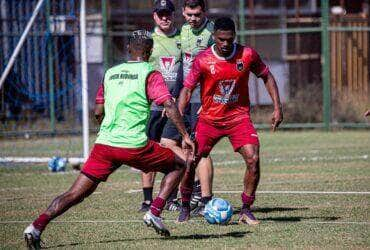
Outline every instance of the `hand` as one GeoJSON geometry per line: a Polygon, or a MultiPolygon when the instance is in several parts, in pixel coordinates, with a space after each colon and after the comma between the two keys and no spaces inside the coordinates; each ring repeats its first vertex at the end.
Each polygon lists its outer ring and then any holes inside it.
{"type": "Polygon", "coordinates": [[[275,132],[278,127],[283,120],[283,115],[282,108],[280,107],[276,109],[275,109],[272,115],[272,131],[275,132]]]}
{"type": "Polygon", "coordinates": [[[364,113],[365,118],[367,116],[370,116],[370,109],[368,110],[364,113]]]}
{"type": "Polygon", "coordinates": [[[187,159],[191,158],[192,162],[194,160],[195,150],[195,145],[193,141],[190,138],[188,134],[184,135],[186,136],[183,136],[182,144],[182,148],[185,154],[187,159]]]}
{"type": "MultiPolygon", "coordinates": [[[[166,109],[164,108],[162,112],[161,117],[167,116],[166,113],[166,109]]],[[[176,98],[172,97],[173,102],[176,103],[176,98]]]]}

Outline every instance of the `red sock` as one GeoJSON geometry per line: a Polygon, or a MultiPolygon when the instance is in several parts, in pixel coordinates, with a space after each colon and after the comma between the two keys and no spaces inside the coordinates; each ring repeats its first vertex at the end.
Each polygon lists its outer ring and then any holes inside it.
{"type": "Polygon", "coordinates": [[[191,195],[192,193],[192,188],[182,187],[180,187],[181,197],[183,206],[190,206],[191,195]]]}
{"type": "Polygon", "coordinates": [[[51,220],[51,217],[50,216],[43,213],[44,214],[42,214],[32,223],[35,228],[41,232],[44,230],[47,225],[51,220]]]}
{"type": "Polygon", "coordinates": [[[150,210],[152,214],[158,217],[159,217],[166,203],[167,202],[163,199],[159,197],[158,197],[156,198],[155,198],[151,205],[150,210]]]}
{"type": "Polygon", "coordinates": [[[246,195],[244,191],[241,195],[242,202],[243,204],[243,208],[245,207],[249,207],[253,204],[255,199],[255,195],[248,196],[247,193],[246,195]]]}

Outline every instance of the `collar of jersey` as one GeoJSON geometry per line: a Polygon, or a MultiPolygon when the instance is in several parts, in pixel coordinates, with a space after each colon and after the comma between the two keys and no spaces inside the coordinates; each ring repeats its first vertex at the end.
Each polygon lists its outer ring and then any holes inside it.
{"type": "Polygon", "coordinates": [[[158,29],[160,28],[156,27],[154,29],[155,34],[159,36],[167,37],[171,37],[175,35],[177,32],[178,31],[176,27],[173,32],[169,34],[164,34],[159,32],[158,29]]]}
{"type": "Polygon", "coordinates": [[[192,31],[195,31],[193,32],[198,33],[203,30],[206,26],[208,22],[208,18],[205,18],[204,22],[202,24],[199,28],[195,29],[192,29],[192,31]]]}
{"type": "Polygon", "coordinates": [[[237,46],[236,43],[233,43],[233,50],[231,54],[227,57],[223,57],[219,56],[215,50],[215,45],[214,43],[211,47],[212,52],[216,58],[220,59],[221,60],[229,60],[234,57],[234,54],[235,56],[237,46]]]}

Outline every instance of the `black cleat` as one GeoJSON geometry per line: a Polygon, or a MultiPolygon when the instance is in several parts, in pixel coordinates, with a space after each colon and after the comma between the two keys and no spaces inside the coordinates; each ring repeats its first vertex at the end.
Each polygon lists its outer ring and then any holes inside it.
{"type": "Polygon", "coordinates": [[[141,204],[141,209],[140,207],[139,212],[145,212],[149,211],[151,204],[151,202],[147,203],[149,202],[145,201],[141,204]]]}
{"type": "Polygon", "coordinates": [[[191,211],[191,216],[196,217],[202,217],[204,216],[204,212],[205,206],[202,202],[199,202],[197,207],[191,211]]]}
{"type": "Polygon", "coordinates": [[[172,212],[179,211],[180,211],[180,209],[181,205],[177,199],[176,200],[170,201],[167,202],[165,208],[165,210],[172,211],[172,212]]]}

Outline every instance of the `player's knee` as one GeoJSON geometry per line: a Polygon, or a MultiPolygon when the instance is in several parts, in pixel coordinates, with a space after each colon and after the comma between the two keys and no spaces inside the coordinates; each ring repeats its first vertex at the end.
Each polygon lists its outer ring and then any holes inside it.
{"type": "Polygon", "coordinates": [[[259,156],[257,154],[253,154],[255,155],[249,156],[247,158],[247,163],[249,168],[255,168],[257,169],[258,168],[259,156]]]}

